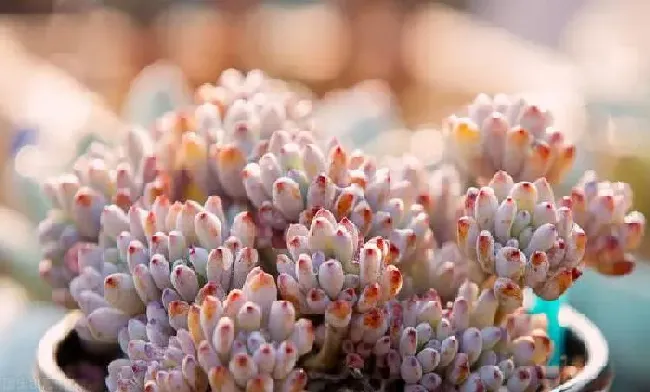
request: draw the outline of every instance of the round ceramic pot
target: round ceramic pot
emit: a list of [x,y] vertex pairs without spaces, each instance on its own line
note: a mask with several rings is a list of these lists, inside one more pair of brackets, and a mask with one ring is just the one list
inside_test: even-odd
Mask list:
[[35,380],[40,391],[47,392],[86,392],[105,391],[104,380],[107,374],[106,369],[109,362],[118,357],[121,353],[117,345],[98,346],[90,347],[84,345],[74,330],[75,325],[81,314],[78,310],[68,314],[60,321],[46,332],[39,343],[35,371]]
[[563,340],[564,351],[562,355],[568,363],[572,363],[575,358],[585,358],[585,366],[575,377],[554,389],[553,392],[609,392],[613,379],[613,375],[609,360],[609,349],[606,339],[597,327],[586,317],[567,304],[563,304],[560,309],[558,319],[564,335]]
[[588,270],[569,291],[568,302],[598,326],[610,346],[610,363],[616,370],[616,378],[612,389],[629,392],[650,390],[650,379],[648,375],[647,354],[650,350],[650,342],[647,338],[648,324],[650,317],[650,293],[647,289],[647,285],[650,280],[650,261],[646,260],[637,263],[634,273],[620,277],[610,277],[601,275],[596,272]]
[[[80,314],[76,312],[72,312],[47,332],[39,344],[35,375],[40,390],[44,392],[99,392],[104,390],[103,378],[106,366],[118,353],[117,347],[104,347],[99,350],[90,351],[82,345],[80,340],[74,331],[75,322]],[[579,357],[586,358],[585,367],[574,378],[556,388],[553,392],[607,392],[611,384],[612,376],[608,363],[608,348],[607,343],[597,327],[571,307],[564,305],[560,311],[559,320],[565,331],[565,355],[569,360]],[[71,372],[80,378],[74,379],[68,376]]]

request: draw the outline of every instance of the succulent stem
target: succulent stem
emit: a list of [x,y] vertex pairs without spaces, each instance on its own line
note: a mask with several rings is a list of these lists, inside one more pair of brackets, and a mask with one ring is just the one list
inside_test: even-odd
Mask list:
[[346,328],[336,328],[327,324],[324,342],[318,353],[314,356],[305,361],[305,367],[313,371],[323,371],[330,370],[335,367],[338,360],[342,342],[346,331]]

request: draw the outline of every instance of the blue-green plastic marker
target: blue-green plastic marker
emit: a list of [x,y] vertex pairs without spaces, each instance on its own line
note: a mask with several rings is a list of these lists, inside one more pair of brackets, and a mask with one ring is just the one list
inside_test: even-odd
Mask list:
[[533,303],[529,313],[536,314],[546,314],[548,321],[548,333],[549,337],[554,343],[554,350],[549,365],[554,366],[559,366],[561,356],[564,350],[564,330],[559,321],[559,314],[561,307],[567,300],[566,295],[564,295],[553,301],[547,301],[537,296],[533,296]]

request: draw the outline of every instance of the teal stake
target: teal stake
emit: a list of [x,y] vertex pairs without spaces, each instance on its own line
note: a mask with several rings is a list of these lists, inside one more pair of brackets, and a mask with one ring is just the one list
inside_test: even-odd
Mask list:
[[561,356],[564,350],[564,331],[559,322],[559,314],[561,306],[567,301],[565,294],[558,299],[553,301],[547,301],[534,295],[534,301],[530,313],[535,314],[546,314],[548,321],[548,333],[549,337],[554,343],[554,351],[550,361],[549,365],[554,366],[559,366]]

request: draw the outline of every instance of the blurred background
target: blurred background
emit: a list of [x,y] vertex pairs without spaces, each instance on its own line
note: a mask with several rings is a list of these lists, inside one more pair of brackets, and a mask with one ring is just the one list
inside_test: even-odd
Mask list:
[[[39,258],[34,229],[45,211],[36,186],[44,177],[62,170],[91,138],[117,140],[126,122],[146,122],[155,114],[187,98],[188,91],[205,82],[214,82],[225,68],[261,68],[272,76],[299,82],[320,96],[370,78],[384,80],[394,96],[394,114],[407,128],[439,124],[442,118],[471,100],[479,92],[525,93],[553,110],[557,123],[579,146],[579,159],[568,182],[573,182],[587,169],[596,169],[605,177],[630,182],[635,190],[637,208],[650,217],[650,138],[646,137],[650,123],[650,83],[649,2],[634,0],[551,0],[532,2],[513,0],[267,0],[1,0],[0,5],[0,306],[0,391],[34,391],[31,375],[35,348],[42,333],[64,313],[48,304],[49,292],[40,283],[37,270]],[[617,376],[615,391],[650,391],[650,376],[645,374],[650,343],[645,327],[650,321],[650,264],[642,262],[634,276],[606,281],[589,273],[578,283],[569,300],[598,324],[607,336]],[[646,241],[641,256],[650,256],[650,241]]]

